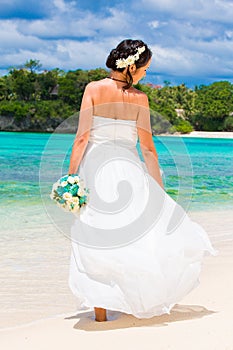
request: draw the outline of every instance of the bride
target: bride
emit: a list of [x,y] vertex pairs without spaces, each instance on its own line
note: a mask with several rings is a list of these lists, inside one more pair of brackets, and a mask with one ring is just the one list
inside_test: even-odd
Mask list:
[[[143,168],[143,175],[133,169],[130,159],[123,165],[120,159],[101,173],[101,178],[95,187],[102,188],[102,199],[106,201],[107,191],[113,193],[115,184],[121,181],[123,174],[128,183],[137,185],[138,196],[133,197],[131,208],[126,216],[133,221],[139,203],[138,198],[144,198],[148,185],[142,178],[148,172],[148,177],[152,179],[154,211],[150,212],[150,216],[157,215],[156,210],[163,208],[163,212],[156,224],[144,237],[122,248],[103,250],[83,248],[76,242],[72,242],[73,249],[71,259],[69,284],[72,291],[79,300],[81,305],[94,308],[96,321],[107,321],[107,309],[118,310],[143,318],[170,312],[171,308],[184,296],[198,285],[201,261],[205,251],[216,255],[206,233],[201,226],[191,221],[181,207],[168,196],[164,190],[157,154],[153,141],[150,120],[150,113],[147,95],[133,87],[144,77],[151,63],[152,52],[142,40],[123,40],[115,49],[111,50],[106,62],[107,67],[111,69],[109,77],[101,80],[92,82],[87,85],[82,100],[78,128],[70,159],[69,174],[76,174],[79,168],[81,174],[86,177],[86,186],[90,188],[91,197],[94,189],[91,184],[94,176],[94,164],[96,159],[100,154],[105,155],[111,160],[111,154],[105,146],[105,141],[110,141],[110,150],[114,150],[119,139],[124,150],[132,152],[132,158]],[[101,223],[107,222],[100,213],[92,209],[94,204],[98,208],[99,200],[93,196],[92,207],[88,208],[80,219],[92,224],[97,230]],[[185,218],[179,225],[172,234],[167,235],[166,231],[171,215],[178,208]],[[139,141],[146,168],[136,152],[137,137]],[[146,220],[140,219],[140,230],[143,231]],[[98,145],[98,155],[93,156],[92,151]],[[114,215],[111,215],[111,220],[114,229]],[[125,221],[120,219],[122,226],[126,225]],[[74,226],[76,233],[82,230]],[[86,164],[90,163],[89,169]]]

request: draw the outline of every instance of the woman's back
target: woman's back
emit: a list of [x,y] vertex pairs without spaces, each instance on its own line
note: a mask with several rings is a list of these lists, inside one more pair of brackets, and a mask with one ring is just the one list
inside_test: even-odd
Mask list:
[[101,80],[89,83],[89,89],[92,101],[93,109],[93,115],[109,118],[128,120],[135,120],[136,122],[139,113],[140,105],[142,105],[143,97],[145,98],[145,94],[142,92],[132,87],[129,89],[124,91],[121,87],[125,84],[123,82],[115,81],[111,79],[106,78]]

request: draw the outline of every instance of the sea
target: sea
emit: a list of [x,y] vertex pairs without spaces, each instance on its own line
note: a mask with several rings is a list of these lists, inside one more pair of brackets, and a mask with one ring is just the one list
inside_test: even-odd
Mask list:
[[[160,167],[163,172],[163,179],[166,192],[175,200],[179,202],[191,211],[200,210],[206,211],[215,209],[222,210],[233,207],[233,139],[171,136],[153,136],[154,143],[158,154]],[[66,174],[68,170],[71,151],[75,134],[60,134],[17,132],[0,132],[0,159],[1,163],[0,190],[0,207],[7,209],[18,207],[24,210],[41,204],[41,174],[45,168],[47,173],[51,168],[51,174],[58,169],[57,174]],[[47,182],[47,191],[51,189],[52,182]],[[142,159],[140,145],[137,144],[138,153]]]
[[[47,210],[46,205],[54,205],[49,197],[53,183],[61,176],[68,172],[69,161],[75,134],[38,133],[22,132],[4,132],[0,133],[0,160],[1,164],[0,187],[0,221],[1,225],[0,234],[0,272],[2,272],[2,295],[0,305],[0,328],[13,327],[41,318],[71,310],[75,302],[68,288],[68,272],[70,248],[69,243],[53,224]],[[233,139],[172,136],[152,136],[158,155],[160,168],[163,174],[163,181],[166,192],[188,212],[192,213],[199,212],[229,212],[228,219],[233,208]],[[139,143],[137,147],[139,156],[143,160]]]

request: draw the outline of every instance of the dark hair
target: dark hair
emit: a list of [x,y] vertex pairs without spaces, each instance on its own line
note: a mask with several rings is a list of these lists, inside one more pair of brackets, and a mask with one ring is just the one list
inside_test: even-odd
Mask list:
[[[137,49],[140,47],[145,46],[145,51],[140,54],[139,59],[135,62],[136,68],[139,68],[145,66],[148,62],[152,56],[152,52],[144,42],[140,40],[136,40],[129,39],[125,40],[124,40],[120,43],[118,45],[115,49],[112,49],[106,61],[106,66],[111,69],[115,71],[123,72],[125,68],[118,68],[116,67],[116,63],[117,59],[126,59],[129,55],[133,55],[137,53]],[[126,75],[127,85],[123,86],[123,89],[128,89],[132,86],[133,80],[132,76],[129,70],[129,65],[127,68]]]

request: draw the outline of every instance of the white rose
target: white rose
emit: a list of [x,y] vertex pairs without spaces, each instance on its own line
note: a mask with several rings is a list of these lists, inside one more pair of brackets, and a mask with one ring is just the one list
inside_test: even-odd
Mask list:
[[61,184],[62,187],[64,187],[69,183],[66,181],[62,181]]
[[126,60],[127,65],[131,65],[135,63],[135,59],[134,56],[131,55],[129,56],[128,57]]
[[72,202],[75,204],[79,203],[79,198],[77,197],[73,197]]
[[68,200],[68,201],[72,199],[72,195],[70,193],[66,192],[67,193],[64,193],[62,197],[64,198],[62,199]]
[[52,187],[52,191],[56,190],[60,184],[57,182],[55,183],[54,183]]
[[145,46],[141,46],[143,47],[139,47],[137,50],[139,54],[143,53],[145,50]]
[[78,191],[78,196],[82,196],[81,197],[85,195],[83,194],[85,194],[83,189],[81,188],[79,188]]
[[74,184],[75,181],[73,177],[71,176],[70,175],[67,179],[68,183],[73,184]]
[[116,60],[116,67],[119,68],[125,68],[127,65],[125,61],[125,59],[120,59]]
[[76,183],[78,183],[80,180],[78,176],[74,176],[74,178],[73,178]]

